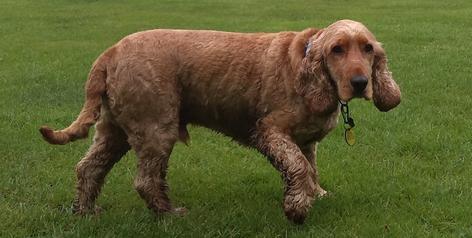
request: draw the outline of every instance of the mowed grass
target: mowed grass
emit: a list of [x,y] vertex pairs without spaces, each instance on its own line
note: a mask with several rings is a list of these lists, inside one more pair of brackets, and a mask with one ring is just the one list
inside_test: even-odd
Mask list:
[[[472,237],[472,161],[472,130],[471,31],[472,2],[467,0],[446,1],[410,0],[390,1],[365,0],[301,1],[135,1],[1,0],[0,13],[0,237],[42,237],[271,237]],[[286,221],[281,208],[283,186],[279,175],[265,159],[255,151],[238,145],[228,138],[203,128],[190,127],[191,146],[177,145],[170,160],[169,172],[170,194],[175,204],[187,207],[190,211],[184,218],[168,216],[158,219],[147,209],[132,186],[136,170],[136,157],[131,151],[110,173],[97,203],[105,209],[100,216],[79,217],[72,215],[70,207],[74,194],[75,177],[74,166],[85,153],[91,142],[91,138],[62,146],[51,146],[42,141],[37,130],[43,123],[61,129],[73,121],[83,105],[83,86],[92,63],[100,53],[127,34],[147,29],[161,28],[209,29],[241,32],[299,30],[312,26],[323,27],[343,17],[364,22],[384,45],[389,57],[389,65],[402,89],[403,97],[401,105],[389,113],[379,113],[370,102],[359,100],[351,103],[358,143],[351,148],[344,143],[342,124],[324,140],[319,148],[319,166],[322,185],[333,194],[329,197],[316,201],[304,225],[296,226]]]

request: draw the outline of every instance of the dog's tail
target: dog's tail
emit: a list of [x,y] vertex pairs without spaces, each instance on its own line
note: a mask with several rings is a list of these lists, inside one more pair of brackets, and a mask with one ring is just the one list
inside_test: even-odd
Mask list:
[[94,63],[87,80],[85,88],[86,98],[82,109],[76,120],[68,127],[62,130],[54,130],[46,126],[42,126],[39,130],[45,140],[51,144],[58,144],[62,145],[78,139],[86,138],[90,127],[96,123],[100,116],[100,110],[102,102],[102,96],[106,95],[106,88],[107,66],[109,59],[110,50],[101,55]]

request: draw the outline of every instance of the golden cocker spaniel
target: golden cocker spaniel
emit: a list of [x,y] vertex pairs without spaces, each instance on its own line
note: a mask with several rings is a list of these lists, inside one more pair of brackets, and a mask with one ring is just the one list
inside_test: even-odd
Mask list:
[[86,86],[86,98],[84,106],[77,119],[66,129],[55,131],[45,126],[39,130],[50,144],[63,144],[86,137],[90,126],[97,124],[94,141],[85,157],[78,163],[76,169],[78,179],[74,211],[80,214],[94,212],[95,202],[106,175],[128,150],[134,149],[139,159],[138,172],[135,181],[135,187],[150,209],[157,213],[184,213],[185,209],[172,207],[167,192],[166,173],[169,156],[177,140],[187,142],[189,137],[186,127],[189,123],[204,126],[223,133],[243,144],[257,148],[281,172],[285,185],[283,207],[287,218],[296,223],[303,223],[316,193],[321,196],[327,192],[320,187],[316,163],[316,146],[336,126],[340,110],[339,101],[347,102],[356,97],[372,100],[379,110],[386,112],[400,103],[400,90],[388,70],[385,52],[372,33],[361,23],[349,20],[341,20],[323,29],[307,29],[301,32],[259,33],[248,34],[211,31],[181,30],[150,30],[129,35],[107,50],[94,62]]

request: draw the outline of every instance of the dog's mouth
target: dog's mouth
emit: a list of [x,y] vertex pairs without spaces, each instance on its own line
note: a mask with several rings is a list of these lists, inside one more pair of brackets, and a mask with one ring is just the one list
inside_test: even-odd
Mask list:
[[[354,87],[350,81],[342,81],[336,81],[331,74],[329,74],[329,78],[330,80],[337,89],[338,93],[338,99],[344,102],[348,102],[353,99],[359,99],[372,100],[373,95],[372,94],[372,89],[370,88],[368,83],[366,83],[366,85],[362,87]],[[338,83],[341,82],[343,83]]]
[[364,99],[369,101],[372,100],[372,96],[371,93],[369,93],[367,89],[364,90],[360,92],[357,92],[353,90],[351,91],[350,95],[339,95],[339,98],[341,101],[348,102],[354,99]]
[[362,98],[366,100],[371,100],[372,96],[367,93],[367,90],[363,90],[362,92],[354,92],[353,97],[354,98]]
[[360,92],[358,91],[354,91],[353,94],[353,98],[361,98],[365,97],[365,90],[364,90]]

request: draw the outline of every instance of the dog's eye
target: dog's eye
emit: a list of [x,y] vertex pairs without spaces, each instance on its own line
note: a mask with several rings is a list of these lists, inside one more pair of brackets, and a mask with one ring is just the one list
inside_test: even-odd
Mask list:
[[341,46],[337,45],[333,47],[332,50],[333,53],[339,54],[344,52],[344,50]]
[[365,52],[369,53],[373,51],[373,46],[370,44],[366,44],[364,49],[365,51]]

